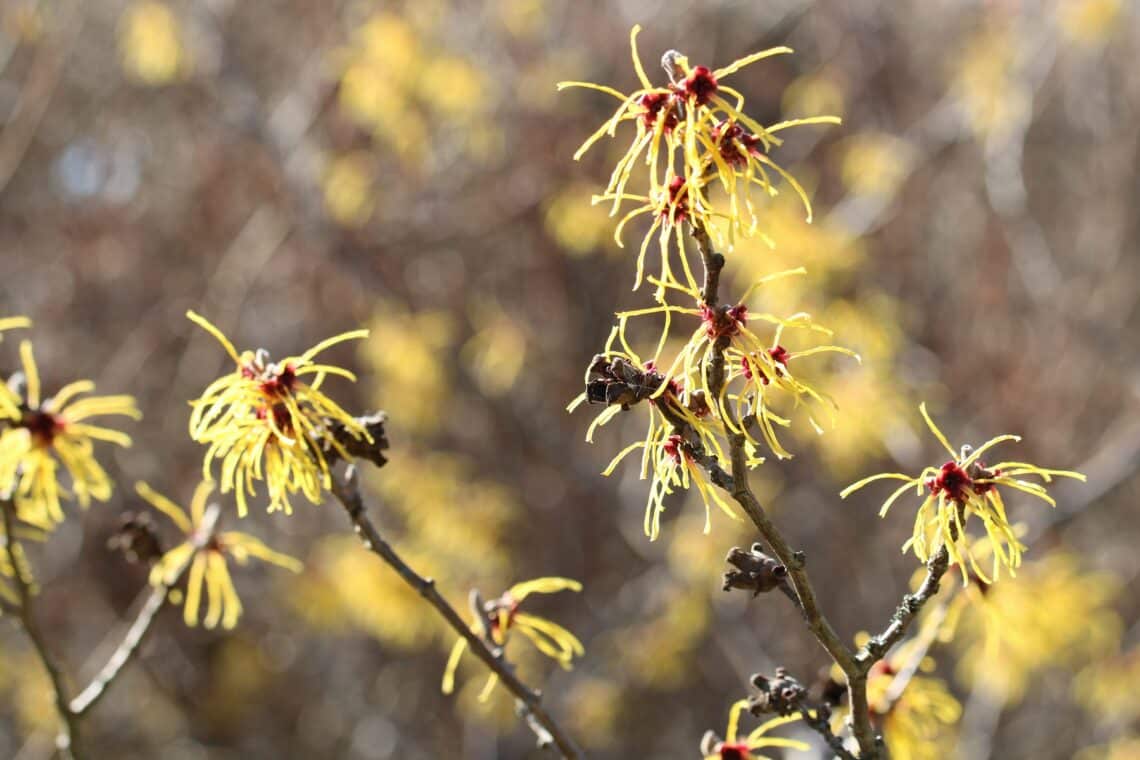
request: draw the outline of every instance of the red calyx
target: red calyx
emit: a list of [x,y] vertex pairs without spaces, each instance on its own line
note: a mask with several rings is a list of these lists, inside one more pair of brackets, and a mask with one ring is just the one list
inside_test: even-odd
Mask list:
[[760,139],[737,124],[728,120],[723,120],[712,129],[712,136],[719,148],[720,154],[724,161],[730,165],[737,167],[743,166],[747,161],[747,155],[757,153],[756,146],[760,143]]
[[943,464],[937,477],[927,479],[925,484],[931,492],[936,494],[940,492],[952,500],[963,504],[968,498],[967,490],[974,486],[973,482],[968,473],[953,460]]
[[683,222],[689,214],[688,197],[688,188],[685,182],[685,178],[681,176],[675,176],[668,185],[669,199],[668,205],[661,210],[661,215],[672,224]]
[[743,303],[726,309],[711,307],[704,303],[700,305],[701,319],[706,325],[706,333],[710,339],[716,339],[723,336],[734,336],[739,334],[742,327],[747,324],[747,307]]
[[686,96],[694,100],[697,105],[707,105],[718,90],[718,83],[711,70],[704,66],[698,66],[691,70],[681,87]]
[[653,129],[662,113],[665,113],[663,130],[668,132],[677,126],[679,121],[674,104],[675,95],[663,92],[650,92],[641,96],[638,100],[638,104],[646,110],[640,115],[643,125],[648,129]]
[[737,742],[731,744],[722,742],[718,745],[717,750],[722,760],[747,760],[752,757],[749,747],[745,743]]
[[682,452],[681,446],[685,440],[678,434],[672,434],[666,441],[663,447],[665,452],[676,461],[680,463]]
[[284,368],[267,379],[262,381],[260,385],[262,391],[266,394],[272,396],[280,396],[285,395],[292,391],[296,383],[297,378],[293,364],[287,364]]
[[63,419],[56,415],[41,411],[30,411],[24,413],[20,425],[28,430],[36,443],[42,446],[49,446],[53,443],[55,436],[62,432],[65,426]]

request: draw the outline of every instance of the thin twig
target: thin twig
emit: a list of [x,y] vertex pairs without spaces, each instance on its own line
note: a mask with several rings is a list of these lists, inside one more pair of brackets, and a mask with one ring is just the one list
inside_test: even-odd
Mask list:
[[154,586],[135,619],[127,630],[122,641],[113,652],[105,664],[86,687],[70,702],[70,711],[76,716],[83,716],[107,693],[107,689],[138,650],[150,629],[155,618],[166,602],[169,586]]
[[906,632],[926,603],[939,591],[941,580],[949,568],[949,555],[947,547],[943,546],[927,563],[927,571],[922,583],[916,592],[904,596],[886,629],[881,633],[870,638],[856,656],[859,667],[865,673],[905,636]]
[[9,497],[0,501],[0,510],[3,514],[3,521],[5,532],[5,550],[13,571],[13,579],[19,600],[18,618],[50,681],[60,724],[55,743],[59,755],[66,760],[74,760],[79,754],[76,747],[78,740],[78,721],[69,708],[66,686],[61,672],[47,646],[46,641],[35,619],[32,608],[31,580],[25,576],[23,553],[14,532],[15,528],[13,519],[15,511],[14,501]]
[[343,478],[333,478],[331,491],[347,512],[363,545],[382,559],[399,574],[402,579],[436,609],[454,631],[465,639],[471,651],[483,661],[498,677],[501,683],[516,697],[528,725],[533,728],[541,728],[542,732],[536,731],[540,745],[552,741],[563,756],[569,760],[584,757],[581,751],[543,706],[541,693],[524,684],[505,660],[501,649],[492,649],[464,620],[437,590],[434,581],[415,572],[382,537],[368,516],[359,488],[355,467],[348,464]]

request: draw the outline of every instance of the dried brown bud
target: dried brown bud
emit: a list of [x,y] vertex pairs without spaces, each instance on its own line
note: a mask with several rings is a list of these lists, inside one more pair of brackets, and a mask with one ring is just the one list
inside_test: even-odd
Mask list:
[[776,560],[763,552],[758,544],[754,544],[749,551],[734,547],[729,551],[725,561],[737,569],[725,572],[723,579],[723,591],[729,591],[734,588],[752,591],[754,597],[778,588],[786,582],[787,568]]
[[761,674],[753,675],[751,681],[760,693],[749,698],[749,709],[752,714],[757,716],[768,713],[776,713],[780,715],[788,715],[798,710],[800,702],[806,697],[806,689],[793,677],[787,673],[786,669],[779,667],[774,678],[769,678]]
[[121,514],[118,529],[107,539],[107,547],[113,551],[121,551],[130,563],[142,562],[149,565],[163,555],[163,550],[150,513],[137,513],[126,511]]

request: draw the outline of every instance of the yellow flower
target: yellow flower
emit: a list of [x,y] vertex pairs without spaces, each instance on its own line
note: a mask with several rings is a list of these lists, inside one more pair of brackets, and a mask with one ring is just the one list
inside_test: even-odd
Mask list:
[[765,735],[771,730],[780,726],[800,721],[800,716],[796,715],[777,717],[767,721],[742,738],[738,736],[740,714],[749,708],[749,700],[741,700],[731,705],[725,738],[721,740],[711,731],[706,733],[701,742],[701,752],[705,760],[768,760],[768,756],[756,754],[757,750],[772,747],[778,747],[807,752],[811,746],[803,741]]
[[[632,218],[650,211],[658,217],[640,252],[638,283],[646,248],[654,229],[661,228],[662,257],[667,267],[667,244],[670,230],[686,220],[709,231],[721,246],[720,232],[708,222],[713,215],[727,219],[729,249],[738,235],[756,235],[758,223],[750,188],[756,184],[769,195],[777,195],[770,172],[783,177],[803,201],[809,221],[812,214],[807,194],[793,176],[770,158],[767,153],[782,141],[774,133],[794,126],[838,122],[838,117],[828,116],[788,120],[766,128],[743,113],[744,99],[740,92],[723,84],[722,79],[753,63],[772,56],[792,52],[790,48],[777,47],[749,55],[715,71],[703,66],[690,67],[686,58],[672,50],[663,61],[670,67],[670,85],[654,86],[647,77],[637,51],[636,39],[641,27],[635,26],[631,32],[632,61],[641,87],[628,95],[606,86],[585,82],[561,82],[558,88],[583,87],[607,93],[621,102],[612,116],[586,140],[574,156],[576,160],[605,135],[613,137],[622,122],[634,121],[636,131],[631,145],[616,166],[604,193],[594,201],[612,201],[614,215],[623,201],[631,200],[642,204],[623,218],[616,236],[620,246],[620,229]],[[704,187],[715,177],[729,199],[727,212],[715,213],[704,198]],[[646,194],[626,193],[626,187],[642,154],[650,172]],[[674,167],[679,153],[682,168]],[[663,281],[670,281],[667,270],[662,275]]]
[[[576,637],[562,626],[540,617],[519,611],[521,604],[532,593],[554,593],[565,590],[581,591],[582,586],[578,581],[557,577],[544,577],[514,584],[499,598],[485,603],[478,619],[472,624],[471,631],[499,647],[506,647],[512,631],[517,631],[532,642],[538,650],[567,670],[571,669],[573,657],[584,655],[584,647]],[[453,692],[455,674],[460,660],[468,645],[467,639],[461,638],[453,646],[446,665],[441,686],[443,693],[449,694]],[[498,680],[498,675],[492,672],[480,696],[480,701],[486,701]]]
[[189,569],[183,613],[185,623],[192,627],[197,625],[202,597],[205,591],[207,609],[203,623],[206,628],[215,628],[220,622],[225,629],[234,628],[243,610],[227,564],[227,554],[243,565],[252,557],[298,573],[303,567],[298,560],[272,550],[257,538],[241,532],[215,531],[219,512],[216,507],[207,508],[207,500],[213,489],[213,482],[204,481],[195,489],[188,512],[141,481],[136,484],[136,492],[155,508],[168,516],[185,536],[185,540],[164,554],[151,569],[150,583],[156,587],[171,586],[176,583],[189,563]]
[[[732,519],[741,519],[719,490],[710,483],[703,466],[693,458],[696,450],[721,462],[728,462],[713,423],[714,419],[704,391],[689,393],[678,382],[665,378],[652,361],[643,362],[626,343],[626,351],[610,350],[596,357],[587,374],[587,391],[575,399],[567,408],[572,411],[584,402],[607,404],[587,429],[586,441],[592,442],[594,432],[632,404],[645,400],[650,404],[649,426],[645,437],[627,446],[614,457],[602,474],[609,476],[626,456],[639,448],[643,450],[640,474],[641,479],[651,478],[644,523],[645,534],[654,541],[659,535],[665,497],[677,490],[687,490],[693,485],[701,496],[706,512],[705,533],[711,529],[711,505],[714,504]],[[680,432],[683,427],[691,430],[696,440],[687,440]],[[610,338],[622,335],[616,326]]]
[[[29,341],[20,344],[24,388],[19,393],[7,385],[0,384],[0,418],[7,426],[0,434],[0,492],[12,490],[20,518],[37,526],[47,528],[65,519],[59,500],[73,496],[85,508],[92,499],[106,502],[112,491],[112,481],[94,457],[94,441],[105,441],[129,448],[131,439],[122,432],[84,422],[93,416],[120,415],[138,420],[141,416],[132,397],[126,395],[77,397],[94,390],[94,382],[84,380],[68,383],[51,398],[42,399],[40,378]],[[61,462],[67,471],[70,481],[70,491],[59,482],[58,471]]]
[[[336,375],[355,381],[353,373],[335,366],[314,363],[313,358],[322,351],[341,342],[368,337],[368,330],[349,331],[326,339],[304,353],[272,363],[264,350],[238,352],[216,326],[192,311],[186,316],[212,334],[235,362],[235,370],[210,384],[192,404],[190,438],[209,445],[203,464],[203,478],[209,480],[213,460],[221,460],[221,492],[235,491],[239,517],[248,513],[246,495],[255,495],[254,481],[265,480],[270,498],[269,511],[282,509],[291,514],[290,495],[300,492],[313,503],[319,503],[322,488],[327,489],[331,481],[324,447],[329,447],[346,460],[351,458],[330,431],[335,424],[357,439],[372,440],[365,428],[319,389],[327,376]],[[310,384],[304,381],[304,376],[315,376]]]
[[[906,481],[885,501],[879,515],[884,516],[892,504],[911,487],[920,497],[925,489],[929,492],[917,511],[912,537],[902,546],[904,552],[912,548],[917,558],[924,563],[943,546],[947,548],[950,558],[961,570],[964,584],[968,584],[971,572],[988,584],[997,579],[1003,566],[1014,576],[1024,549],[1008,519],[1003,499],[997,487],[1002,486],[1027,493],[1055,506],[1055,502],[1042,484],[1019,479],[1025,475],[1033,475],[1048,483],[1055,477],[1069,477],[1084,481],[1086,476],[1077,472],[1047,469],[1023,462],[1009,461],[988,465],[979,458],[993,446],[1006,441],[1020,441],[1020,436],[1001,435],[991,439],[975,450],[966,445],[957,453],[930,417],[923,403],[920,410],[928,427],[952,458],[940,467],[927,467],[916,477],[900,473],[883,473],[866,478],[849,486],[840,493],[842,498],[874,481],[888,479]],[[992,549],[992,573],[988,574],[980,568],[973,547],[973,540],[966,529],[969,518],[975,515],[981,520]]]

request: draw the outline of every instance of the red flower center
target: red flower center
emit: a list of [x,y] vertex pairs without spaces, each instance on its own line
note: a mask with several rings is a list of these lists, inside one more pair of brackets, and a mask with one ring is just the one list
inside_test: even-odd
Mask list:
[[718,746],[717,750],[722,760],[747,760],[752,757],[749,747],[745,743],[739,742],[730,743],[724,742]]
[[642,123],[648,129],[653,129],[656,125],[659,118],[664,112],[664,131],[669,132],[678,125],[679,121],[674,104],[675,97],[672,93],[656,92],[649,92],[639,97],[638,104],[645,109],[641,116]]
[[701,319],[705,323],[707,336],[712,340],[724,336],[734,336],[739,334],[741,330],[747,323],[747,306],[743,304],[738,304],[728,309],[711,307],[703,302],[700,307]]
[[41,446],[49,446],[53,443],[55,436],[62,432],[65,426],[65,422],[60,416],[37,410],[25,412],[19,425],[28,430],[37,444]]
[[284,368],[272,374],[267,378],[261,382],[260,387],[263,393],[269,396],[283,396],[292,391],[296,383],[297,378],[293,364],[287,364]]
[[712,129],[712,137],[719,147],[720,154],[727,164],[737,167],[743,166],[748,160],[748,155],[757,153],[756,145],[760,143],[760,139],[737,124],[727,120],[723,120]]
[[941,493],[953,501],[964,503],[968,497],[967,491],[973,484],[972,480],[967,472],[955,461],[951,460],[942,465],[938,475],[932,478],[927,479],[926,485],[933,494]]
[[704,66],[698,66],[691,70],[682,85],[682,89],[686,96],[694,100],[697,105],[706,106],[718,90],[718,83],[711,70]]

